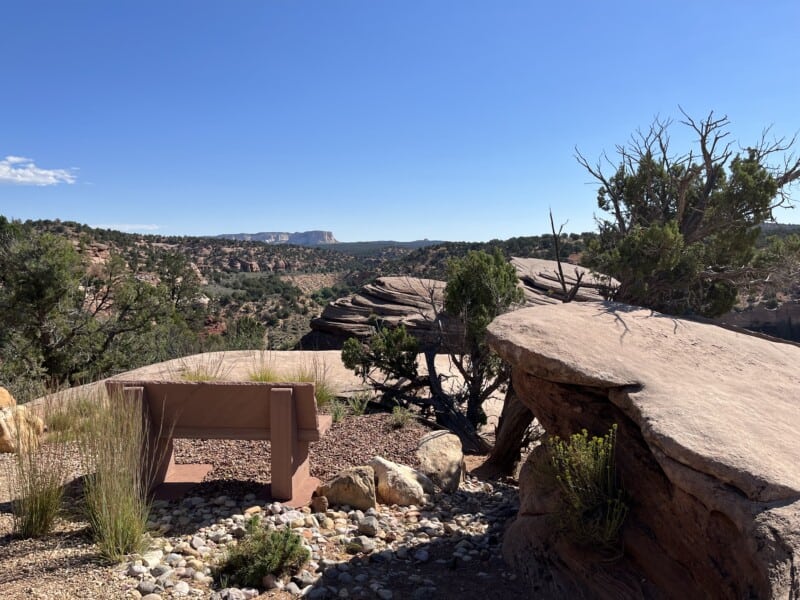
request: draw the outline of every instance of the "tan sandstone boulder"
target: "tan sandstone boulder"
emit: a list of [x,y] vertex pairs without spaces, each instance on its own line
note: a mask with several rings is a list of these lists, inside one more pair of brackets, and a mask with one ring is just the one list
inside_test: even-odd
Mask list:
[[15,452],[20,441],[23,448],[34,448],[38,445],[40,437],[44,430],[44,424],[41,418],[28,412],[25,406],[14,406],[0,409],[0,452],[7,453]]
[[0,409],[12,407],[17,405],[16,401],[12,394],[4,387],[0,387]]
[[464,476],[464,460],[461,440],[455,435],[446,431],[434,431],[422,437],[415,452],[420,464],[419,470],[428,477],[440,488],[444,491],[452,493],[457,490]]
[[348,505],[359,510],[367,510],[376,506],[375,474],[372,468],[368,466],[359,466],[341,471],[328,482],[317,489],[317,495],[326,497],[330,505]]
[[386,504],[395,504],[399,506],[422,505],[427,504],[427,496],[435,492],[435,487],[432,481],[426,476],[410,467],[393,462],[376,455],[368,464],[374,471],[377,484],[376,488],[378,500]]
[[667,597],[792,598],[800,588],[797,559],[800,554],[800,369],[800,347],[615,303],[572,303],[524,309],[498,317],[488,328],[488,343],[512,365],[515,390],[549,433],[564,438],[582,429],[599,436],[617,423],[617,471],[628,496],[630,510],[622,531],[623,557],[613,564],[592,559],[560,538],[546,509],[550,504],[533,468],[523,468],[520,478],[521,511],[504,538],[504,556],[541,591],[564,597]]

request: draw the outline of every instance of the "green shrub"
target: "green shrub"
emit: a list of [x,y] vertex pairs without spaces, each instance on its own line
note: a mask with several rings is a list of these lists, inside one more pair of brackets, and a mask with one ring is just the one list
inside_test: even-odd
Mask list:
[[332,419],[334,423],[340,422],[344,417],[346,413],[346,405],[338,400],[334,399],[329,404],[329,408]]
[[561,510],[558,516],[565,533],[575,542],[587,546],[592,546],[604,551],[613,549],[619,541],[619,532],[628,511],[623,492],[617,483],[614,458],[617,426],[615,424],[604,437],[589,437],[586,429],[573,435],[566,441],[555,438],[549,442],[550,464],[561,495]]
[[128,554],[144,550],[146,526],[149,510],[147,491],[150,474],[142,461],[148,438],[146,423],[142,418],[142,409],[140,405],[123,397],[98,399],[97,410],[90,422],[90,426],[81,430],[77,437],[82,467],[86,474],[83,487],[86,515],[94,539],[102,556],[115,563]]
[[350,397],[347,401],[353,415],[360,416],[365,413],[371,398],[370,392],[359,392]]
[[260,521],[257,517],[247,522],[247,535],[235,546],[230,549],[222,563],[215,570],[214,575],[218,582],[230,583],[243,587],[261,588],[263,578],[271,573],[277,577],[297,571],[310,557],[309,551],[303,546],[301,537],[293,532],[287,525],[286,529],[269,531],[262,526]]
[[413,416],[413,413],[407,408],[400,406],[394,406],[390,419],[390,424],[393,429],[397,429],[405,427],[409,422]]

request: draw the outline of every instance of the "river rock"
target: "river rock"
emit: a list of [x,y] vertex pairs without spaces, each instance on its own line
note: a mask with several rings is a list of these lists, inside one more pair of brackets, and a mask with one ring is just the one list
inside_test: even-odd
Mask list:
[[444,431],[435,431],[425,435],[420,441],[416,453],[419,464],[419,470],[429,478],[444,491],[451,493],[457,490],[463,478],[464,470],[464,460],[461,442],[457,435]]
[[407,466],[398,464],[377,456],[370,461],[369,465],[374,471],[377,484],[376,489],[379,500],[386,504],[396,504],[400,506],[424,505],[427,500],[426,496],[435,493],[434,483],[425,475]]
[[319,487],[316,492],[318,496],[325,496],[332,505],[348,505],[354,508],[365,510],[376,507],[375,473],[371,466],[360,466],[343,470],[327,483]]

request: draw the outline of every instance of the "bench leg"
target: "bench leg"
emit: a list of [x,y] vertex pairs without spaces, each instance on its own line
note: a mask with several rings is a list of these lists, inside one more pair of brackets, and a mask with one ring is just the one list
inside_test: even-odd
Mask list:
[[142,454],[142,477],[148,491],[152,491],[156,487],[165,481],[168,471],[174,464],[174,444],[171,438],[160,437],[164,432],[155,430],[148,405],[144,400],[144,388],[138,387],[126,387],[122,390],[125,401],[135,403],[141,407],[143,423],[146,439]]
[[297,437],[292,390],[288,388],[273,388],[270,393],[271,445],[271,496],[277,500],[288,500],[292,498],[294,489],[295,469],[293,454]]

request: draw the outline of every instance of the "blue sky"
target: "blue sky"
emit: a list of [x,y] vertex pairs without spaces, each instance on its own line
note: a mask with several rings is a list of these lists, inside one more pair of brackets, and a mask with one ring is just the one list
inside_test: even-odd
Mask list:
[[[596,186],[573,158],[576,145],[591,160],[626,140],[637,127],[647,127],[655,115],[679,117],[678,104],[698,119],[711,111],[730,117],[733,138],[754,144],[765,125],[788,137],[800,131],[800,45],[797,34],[800,6],[796,0],[757,3],[743,0],[534,2],[530,0],[402,0],[138,1],[28,0],[4,3],[0,25],[2,89],[0,93],[0,214],[18,219],[57,218],[119,229],[185,235],[264,231],[332,230],[339,240],[418,239],[483,240],[546,232],[548,207],[569,232],[594,230]],[[674,148],[689,144],[688,132],[673,130]],[[781,222],[800,222],[800,210],[777,214]]]

